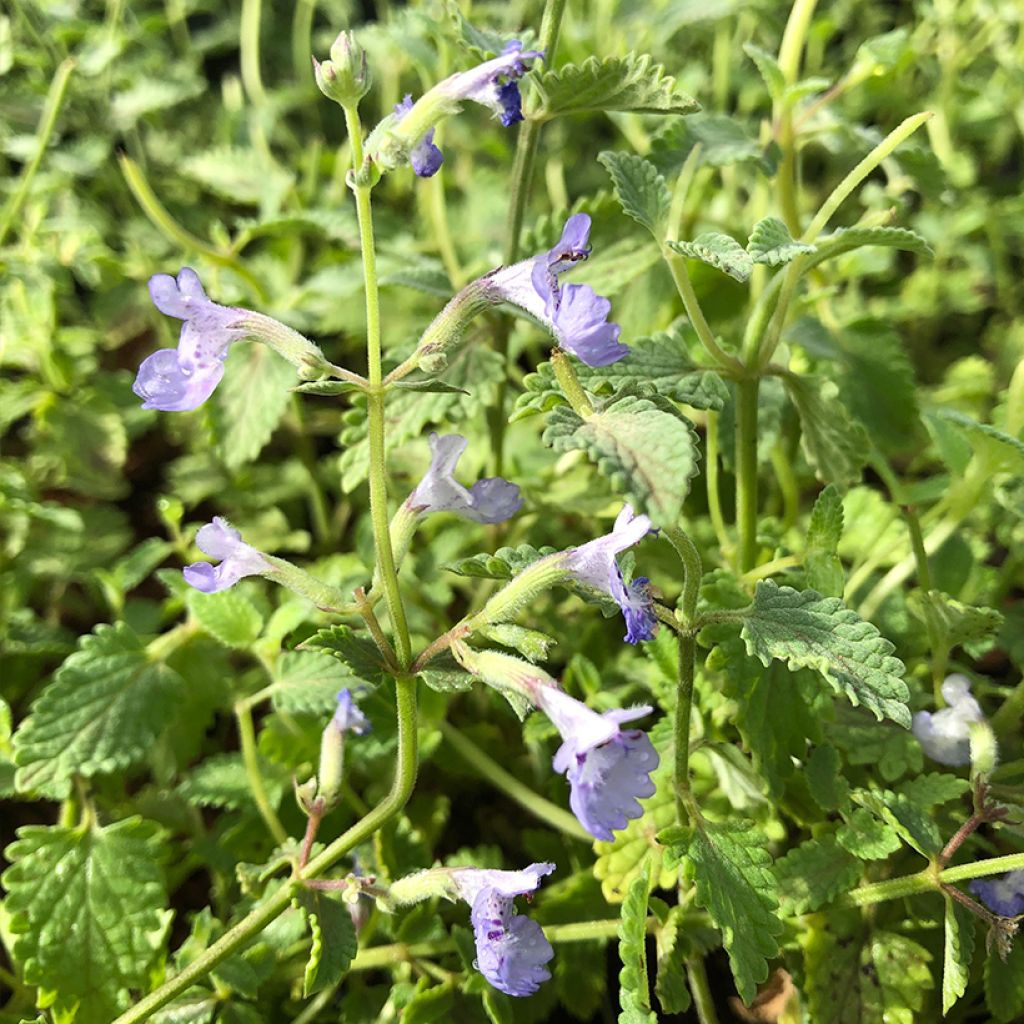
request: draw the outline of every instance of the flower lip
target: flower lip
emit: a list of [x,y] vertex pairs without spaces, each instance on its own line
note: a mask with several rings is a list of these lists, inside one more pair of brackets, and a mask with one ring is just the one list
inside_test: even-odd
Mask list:
[[196,537],[197,546],[209,556],[221,560],[217,567],[204,562],[195,563],[184,568],[183,575],[187,583],[206,594],[228,589],[245,576],[265,574],[271,567],[264,555],[250,545],[241,540],[241,535],[226,519],[218,516],[199,530]]
[[982,709],[970,692],[970,681],[962,675],[955,674],[948,677],[941,686],[941,692],[948,706],[936,712],[920,711],[913,716],[912,731],[927,755],[933,760],[945,765],[956,766],[969,764],[971,758],[970,741],[971,724],[985,720]]

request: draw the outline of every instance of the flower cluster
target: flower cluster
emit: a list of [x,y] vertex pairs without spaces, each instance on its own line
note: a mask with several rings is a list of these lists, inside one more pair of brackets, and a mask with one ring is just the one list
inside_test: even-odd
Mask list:
[[971,694],[969,680],[961,675],[950,675],[941,685],[942,696],[949,706],[934,713],[922,711],[913,716],[912,730],[927,755],[933,760],[949,766],[967,765],[971,759],[970,736],[971,724],[983,721],[984,716],[979,704]]
[[133,388],[134,392],[144,400],[143,408],[165,411],[186,411],[196,409],[208,399],[222,378],[229,345],[248,334],[239,324],[250,314],[244,309],[222,306],[208,299],[196,271],[186,267],[181,269],[176,279],[166,274],[155,274],[148,283],[153,304],[162,312],[183,321],[178,349],[162,349],[147,357],[140,366]]
[[496,298],[521,308],[550,331],[560,346],[571,352],[589,366],[600,367],[616,362],[629,354],[630,348],[619,340],[621,327],[607,321],[612,305],[607,298],[597,295],[590,286],[577,284],[561,285],[558,276],[579,262],[587,259],[591,251],[588,245],[591,222],[589,215],[580,213],[569,218],[556,245],[547,251],[507,267],[497,269],[484,279],[483,284]]

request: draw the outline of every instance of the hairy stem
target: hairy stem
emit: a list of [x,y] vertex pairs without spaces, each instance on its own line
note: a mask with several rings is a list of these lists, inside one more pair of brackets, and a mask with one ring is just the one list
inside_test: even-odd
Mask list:
[[758,513],[757,472],[757,443],[759,378],[753,377],[737,381],[736,448],[736,522],[738,534],[738,555],[740,572],[748,572],[755,567],[757,555],[757,517]]
[[235,705],[235,714],[239,732],[241,748],[247,781],[260,814],[276,843],[280,845],[287,841],[288,834],[269,800],[259,768],[251,705],[245,701]]
[[695,958],[686,962],[687,978],[699,1024],[718,1024],[718,1019],[708,977],[703,959]]

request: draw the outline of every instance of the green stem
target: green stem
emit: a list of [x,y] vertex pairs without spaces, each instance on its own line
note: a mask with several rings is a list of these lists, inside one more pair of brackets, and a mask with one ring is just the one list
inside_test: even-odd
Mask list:
[[269,298],[260,280],[233,256],[226,254],[181,226],[160,202],[138,164],[128,156],[120,155],[119,162],[123,175],[134,196],[146,215],[164,236],[182,248],[202,254],[214,264],[229,269],[245,281],[262,304]]
[[755,567],[757,555],[757,515],[758,511],[757,478],[757,443],[759,378],[749,377],[737,381],[736,444],[736,520],[738,535],[738,555],[740,572],[747,572]]
[[731,544],[722,509],[719,482],[719,414],[714,411],[708,411],[706,421],[706,454],[705,465],[707,498],[710,517],[719,546],[723,555],[727,557]]
[[569,836],[591,844],[593,838],[579,823],[573,815],[543,798],[504,769],[480,748],[449,723],[441,722],[440,729],[443,737],[456,752],[484,778],[507,796],[536,817]]
[[669,250],[665,258],[690,322],[706,350],[720,367],[734,375],[742,372],[743,366],[738,359],[721,348],[704,315],[687,270],[684,257]]
[[75,65],[74,59],[68,58],[58,66],[48,92],[36,131],[35,150],[30,160],[22,171],[18,184],[0,213],[0,244],[2,244],[11,225],[15,220],[28,196],[33,181],[41,164],[53,133],[65,97],[71,74]]
[[[403,677],[396,680],[398,735],[398,751],[396,772],[391,791],[381,804],[350,828],[310,862],[303,874],[304,879],[319,877],[342,856],[370,836],[404,807],[414,787],[417,768],[416,684],[414,679]],[[253,939],[289,907],[293,894],[301,883],[298,878],[284,884],[179,973],[115,1020],[112,1024],[139,1024],[204,977],[226,958]]]
[[[371,200],[372,186],[353,182],[360,233],[366,300],[368,382],[367,397],[370,504],[377,564],[396,640],[400,663],[403,668],[410,664],[412,653],[409,632],[399,586],[390,535],[387,501],[385,427],[385,393],[382,387],[382,354],[379,297]],[[357,177],[364,161],[360,119],[355,106],[344,106],[344,111],[352,152],[353,177]]]
[[242,7],[240,23],[240,58],[242,83],[251,102],[261,107],[266,101],[266,95],[262,83],[260,67],[260,52],[261,0],[242,0]]
[[278,846],[288,841],[288,834],[269,800],[261,775],[258,762],[256,741],[250,703],[241,702],[235,705],[235,714],[238,727],[244,766],[248,783],[258,810]]
[[704,961],[698,958],[686,961],[687,976],[689,987],[692,995],[699,1024],[718,1024],[718,1019]]
[[292,24],[292,59],[294,73],[298,82],[305,82],[310,92],[314,90],[314,80],[311,68],[312,42],[312,27],[316,4],[315,0],[296,0]]

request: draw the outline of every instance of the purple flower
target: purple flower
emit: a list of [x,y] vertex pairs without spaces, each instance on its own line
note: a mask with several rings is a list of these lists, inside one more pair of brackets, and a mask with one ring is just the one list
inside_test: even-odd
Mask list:
[[[431,177],[439,170],[444,160],[443,152],[433,143],[435,128],[430,128],[411,150],[410,155],[410,160],[416,175],[422,177]],[[399,122],[412,110],[413,104],[411,94],[407,94],[401,102],[394,107]]]
[[553,758],[553,770],[566,774],[571,787],[570,806],[585,829],[598,839],[612,841],[614,831],[624,828],[628,821],[643,814],[639,801],[654,794],[656,787],[650,776],[659,764],[659,757],[648,736],[641,729],[621,730],[620,725],[652,713],[650,706],[611,710],[600,715],[554,686],[541,686],[537,692],[537,702],[557,727],[564,741]]
[[337,695],[338,706],[332,718],[332,724],[341,732],[351,732],[357,735],[364,735],[372,729],[370,722],[356,703],[353,695],[350,689],[344,688]]
[[913,716],[912,730],[927,755],[933,760],[953,767],[970,763],[970,728],[972,723],[983,721],[984,716],[978,703],[970,693],[970,682],[966,677],[956,674],[946,678],[941,687],[942,696],[949,706],[934,713],[922,711]]
[[429,439],[432,456],[431,464],[423,478],[407,500],[408,506],[422,514],[441,511],[452,511],[476,522],[489,524],[504,521],[516,513],[522,506],[519,487],[499,477],[480,479],[468,490],[454,479],[455,468],[468,443],[465,437],[457,434],[442,436],[432,432]]
[[970,891],[980,898],[993,912],[1003,917],[1015,917],[1024,914],[1024,869],[1010,872],[1000,878],[988,879],[973,879],[969,884]]
[[588,258],[591,250],[587,245],[591,224],[589,215],[580,213],[568,218],[558,243],[548,251],[508,267],[500,268],[484,279],[485,285],[500,299],[522,308],[550,331],[560,345],[592,367],[608,366],[629,354],[629,347],[619,341],[621,327],[607,320],[612,305],[609,300],[596,294],[589,285],[572,284],[560,287],[558,276],[576,263]]
[[184,411],[196,409],[208,399],[223,376],[224,364],[230,344],[246,335],[247,331],[237,325],[247,314],[245,310],[222,306],[209,300],[195,271],[185,266],[179,273],[177,279],[165,274],[154,275],[148,283],[152,301],[161,312],[184,321],[177,349],[162,349],[151,355],[141,364],[132,390],[144,400],[142,408],[166,411]]
[[246,576],[263,574],[272,568],[263,554],[241,540],[241,534],[222,517],[214,517],[212,522],[203,526],[197,533],[196,542],[199,548],[210,557],[220,560],[220,564],[216,566],[203,562],[195,563],[186,567],[183,572],[186,582],[196,589],[206,593],[212,593],[227,589]]
[[555,953],[537,922],[515,914],[514,896],[535,892],[542,877],[554,871],[556,865],[549,863],[536,863],[521,871],[510,871],[475,869],[458,869],[451,873],[458,895],[470,905],[477,955],[474,965],[495,988],[509,995],[519,997],[532,995],[551,975],[545,966]]
[[500,117],[502,125],[506,127],[523,120],[520,93],[516,82],[528,69],[527,61],[544,57],[541,51],[523,51],[521,41],[513,40],[506,45],[502,54],[467,71],[454,74],[435,87],[440,95],[451,101],[471,100],[487,107]]
[[649,581],[646,577],[639,577],[626,585],[616,559],[617,555],[638,543],[653,529],[646,515],[634,516],[631,506],[625,505],[617,517],[611,533],[568,551],[567,567],[578,582],[610,595],[621,608],[627,627],[626,640],[631,643],[653,639],[657,623]]

